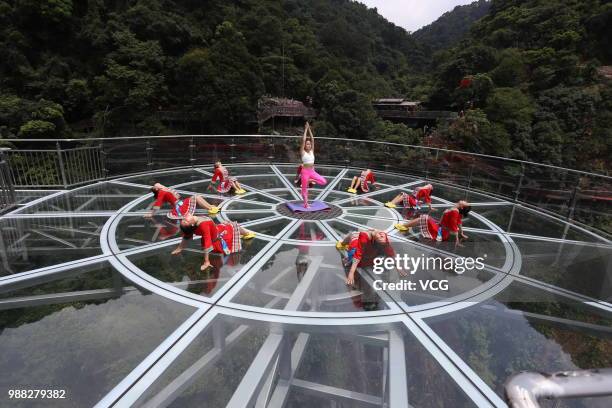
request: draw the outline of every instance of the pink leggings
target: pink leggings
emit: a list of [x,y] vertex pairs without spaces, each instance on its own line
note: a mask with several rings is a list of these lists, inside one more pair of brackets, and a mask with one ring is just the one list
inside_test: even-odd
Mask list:
[[304,202],[308,202],[308,191],[309,181],[313,180],[319,185],[327,185],[327,180],[316,172],[313,167],[303,167],[300,174],[301,178],[301,192]]

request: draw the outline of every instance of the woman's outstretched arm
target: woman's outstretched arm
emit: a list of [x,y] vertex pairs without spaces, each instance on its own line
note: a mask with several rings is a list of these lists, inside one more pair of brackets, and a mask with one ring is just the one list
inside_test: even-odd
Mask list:
[[310,133],[311,143],[311,150],[314,154],[315,144],[314,135],[312,131],[312,129],[310,125],[308,125],[308,132]]
[[309,128],[309,124],[307,121],[304,128],[304,133],[303,135],[301,148],[300,152],[302,155],[305,151],[305,144],[307,139]]

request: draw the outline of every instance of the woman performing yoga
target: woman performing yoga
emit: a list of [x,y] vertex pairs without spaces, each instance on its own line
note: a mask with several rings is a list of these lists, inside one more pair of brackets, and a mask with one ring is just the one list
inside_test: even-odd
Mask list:
[[468,202],[461,200],[452,208],[445,210],[439,222],[427,214],[423,214],[418,217],[404,223],[396,224],[395,228],[401,231],[406,231],[418,225],[422,236],[435,241],[447,241],[454,236],[455,243],[455,247],[461,246],[460,240],[469,238],[463,233],[462,226],[462,218],[468,216],[471,208]]
[[395,252],[390,244],[388,236],[385,232],[373,229],[366,232],[351,232],[345,237],[343,241],[338,241],[336,245],[337,250],[347,250],[346,266],[351,265],[346,280],[347,285],[353,285],[355,281],[355,273],[358,267],[372,266],[375,258],[382,256],[387,257],[395,257]]
[[314,154],[314,136],[308,122],[306,122],[300,152],[302,160],[302,165],[303,167],[300,173],[301,181],[301,193],[304,204],[304,208],[309,208],[308,199],[308,188],[311,180],[313,180],[319,185],[326,185],[328,181],[317,173],[314,168],[315,159]]
[[180,194],[174,190],[167,187],[159,183],[155,183],[151,188],[155,201],[151,210],[148,214],[145,215],[145,218],[151,218],[157,210],[159,210],[164,203],[169,203],[172,208],[172,210],[167,213],[167,217],[171,219],[182,219],[187,216],[194,214],[196,207],[207,209],[209,214],[215,214],[219,212],[219,208],[210,204],[200,195],[195,195],[182,200]]
[[354,176],[351,185],[347,191],[350,193],[357,194],[357,188],[359,187],[363,193],[369,192],[370,184],[374,186],[377,190],[380,187],[376,183],[374,173],[370,169],[366,169],[360,173],[360,176]]
[[184,218],[181,222],[180,227],[183,234],[183,238],[176,249],[172,253],[172,255],[177,255],[181,253],[185,246],[187,240],[192,239],[194,234],[201,237],[201,245],[204,251],[204,260],[200,269],[204,271],[211,267],[209,255],[212,252],[227,255],[241,251],[242,247],[241,239],[251,239],[255,237],[255,233],[248,231],[235,222],[228,222],[220,224],[215,224],[213,220],[207,217],[198,217],[191,215]]
[[385,206],[389,208],[396,208],[397,204],[403,202],[404,208],[415,208],[420,211],[420,202],[426,203],[428,206],[430,211],[435,211],[431,205],[431,194],[433,190],[433,186],[431,184],[427,184],[427,185],[415,188],[412,194],[410,194],[403,192],[398,195],[392,200],[389,202],[385,203]]
[[226,193],[233,189],[234,193],[239,195],[247,193],[241,186],[235,177],[230,177],[228,171],[219,160],[214,165],[215,169],[209,188],[219,193]]

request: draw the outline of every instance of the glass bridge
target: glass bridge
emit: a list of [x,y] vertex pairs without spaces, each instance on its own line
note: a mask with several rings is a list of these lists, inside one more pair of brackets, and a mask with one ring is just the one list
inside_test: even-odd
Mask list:
[[[323,188],[311,188],[310,196],[334,206],[333,216],[312,220],[296,219],[282,210],[286,201],[300,198],[293,182],[296,166],[276,151],[212,146],[211,151],[190,147],[192,161],[172,155],[177,141],[139,155],[125,146],[148,142],[125,140],[125,145],[95,164],[107,174],[75,183],[37,182],[57,190],[17,187],[18,207],[0,217],[0,371],[0,406],[277,407],[505,407],[504,384],[512,375],[524,370],[545,372],[612,367],[612,244],[606,231],[611,207],[599,207],[597,226],[554,214],[558,204],[549,193],[545,205],[536,206],[505,192],[501,177],[484,167],[493,188],[483,189],[482,177],[458,179],[451,160],[426,174],[414,162],[398,168],[392,161],[361,163],[329,157],[316,167],[329,183]],[[346,275],[334,243],[349,232],[371,228],[387,231],[397,253],[415,256],[485,258],[485,268],[459,274],[442,270],[418,270],[416,278],[448,280],[448,291],[421,290],[407,291],[376,290],[373,282],[381,277],[365,267],[352,287],[345,284]],[[184,196],[200,194],[221,208],[216,221],[234,220],[258,234],[236,255],[212,258],[213,270],[201,272],[202,253],[197,239],[179,257],[169,254],[180,240],[177,225],[165,218],[165,210],[149,221],[143,217],[153,200],[148,188],[156,181],[174,188]],[[389,209],[382,205],[401,191],[408,192],[425,183],[433,183],[434,216],[460,199],[467,199],[474,208],[463,227],[470,240],[457,249],[394,230],[393,224],[415,215],[401,208]],[[243,196],[215,195],[208,190],[214,156],[222,159],[247,192]],[[7,389],[65,389],[66,399],[50,401],[8,400]],[[353,196],[345,191],[364,164],[374,168],[380,189]],[[543,401],[542,407],[611,407],[612,397]],[[385,281],[396,282],[402,278],[396,272],[384,272]],[[587,209],[567,206],[574,214],[586,217]],[[463,169],[482,169],[481,163],[462,163]],[[241,156],[258,155],[259,159],[244,164]],[[384,146],[386,154],[395,154],[394,147]],[[523,173],[522,186],[533,182]]]

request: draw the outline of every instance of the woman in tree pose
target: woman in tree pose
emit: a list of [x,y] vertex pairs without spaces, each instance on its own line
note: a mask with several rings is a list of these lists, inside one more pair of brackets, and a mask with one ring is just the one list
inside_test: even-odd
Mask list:
[[412,194],[410,194],[403,192],[398,195],[392,200],[384,204],[389,208],[396,208],[397,204],[403,202],[404,208],[415,208],[420,211],[420,202],[426,203],[428,206],[430,211],[435,211],[431,205],[431,194],[433,190],[433,186],[431,184],[427,184],[427,185],[415,188]]
[[345,261],[345,266],[351,265],[345,282],[349,285],[353,285],[355,281],[355,273],[358,267],[372,266],[375,258],[380,256],[391,257],[395,257],[395,252],[390,244],[388,236],[385,232],[373,229],[368,231],[358,232],[357,231],[347,234],[343,241],[338,241],[336,245],[337,250],[346,251],[347,255]]
[[215,169],[209,188],[214,190],[219,193],[226,193],[233,189],[235,193],[240,195],[247,193],[241,186],[235,177],[230,177],[228,170],[224,167],[220,161],[216,161],[214,165]]
[[207,217],[199,217],[191,215],[184,218],[181,222],[180,227],[183,234],[183,239],[172,253],[172,255],[177,255],[181,253],[185,246],[187,240],[193,239],[193,235],[201,236],[201,245],[204,251],[204,260],[200,269],[204,271],[211,267],[209,255],[212,252],[227,255],[240,252],[242,248],[241,238],[247,240],[255,237],[255,233],[248,231],[235,222],[228,222],[220,224],[215,224],[213,220]]
[[365,193],[369,192],[370,184],[374,186],[378,189],[378,185],[376,184],[376,180],[374,174],[370,169],[366,169],[360,173],[360,176],[354,176],[351,185],[347,191],[356,195],[358,186],[364,194]]
[[406,231],[418,225],[422,236],[435,241],[447,241],[453,237],[455,242],[455,247],[460,246],[460,240],[464,240],[468,238],[463,232],[462,225],[462,218],[467,216],[471,210],[471,207],[467,201],[461,200],[453,207],[444,211],[439,222],[427,214],[423,214],[418,217],[404,223],[396,224],[395,228],[401,231]]
[[302,169],[300,173],[301,183],[301,193],[304,204],[304,208],[309,208],[308,199],[308,188],[311,180],[315,181],[318,185],[327,185],[327,180],[316,172],[314,168],[315,159],[314,154],[314,136],[308,122],[306,122],[300,153],[302,160]]
[[210,204],[200,195],[195,195],[182,200],[180,194],[174,190],[167,187],[159,183],[155,183],[151,188],[155,201],[151,210],[145,217],[150,219],[158,209],[159,210],[164,203],[169,203],[172,208],[172,210],[167,213],[167,217],[174,220],[183,218],[194,214],[196,207],[207,209],[209,214],[215,214],[219,212],[219,208]]

